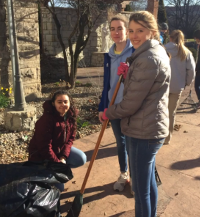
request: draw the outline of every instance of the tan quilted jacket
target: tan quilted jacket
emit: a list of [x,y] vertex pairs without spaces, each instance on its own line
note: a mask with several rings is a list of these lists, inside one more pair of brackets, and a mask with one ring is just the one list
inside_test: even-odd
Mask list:
[[126,78],[124,84],[123,100],[119,103],[108,108],[106,115],[110,120],[121,118],[121,128],[123,133],[128,136],[141,139],[154,139],[165,138],[168,134],[169,119],[168,116],[168,99],[169,91],[170,73],[171,75],[169,58],[164,48],[155,40],[148,40],[136,50],[128,60],[130,67]]

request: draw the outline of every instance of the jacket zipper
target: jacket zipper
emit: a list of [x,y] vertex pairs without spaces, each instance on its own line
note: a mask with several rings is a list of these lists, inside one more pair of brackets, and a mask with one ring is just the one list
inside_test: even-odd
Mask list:
[[65,123],[64,132],[64,144],[66,140],[66,126],[67,114],[65,114],[64,117],[64,125]]
[[64,134],[64,144],[66,140],[66,123],[65,121]]

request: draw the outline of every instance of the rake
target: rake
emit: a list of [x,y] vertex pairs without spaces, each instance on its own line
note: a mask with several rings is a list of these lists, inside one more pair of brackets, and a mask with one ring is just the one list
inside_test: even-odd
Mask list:
[[[83,195],[85,190],[86,184],[90,174],[93,164],[97,155],[101,140],[103,136],[105,130],[107,126],[109,119],[105,120],[102,126],[97,142],[91,159],[89,165],[80,191],[75,197],[71,207],[66,217],[78,217],[81,211],[83,203]],[[115,91],[113,95],[112,99],[110,103],[110,105],[113,105],[119,89],[122,79],[122,74],[119,78],[119,79],[116,86]]]

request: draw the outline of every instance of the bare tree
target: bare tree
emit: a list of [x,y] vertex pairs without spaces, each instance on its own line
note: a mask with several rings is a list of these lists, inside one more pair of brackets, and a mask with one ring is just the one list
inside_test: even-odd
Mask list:
[[186,37],[192,37],[192,34],[196,27],[197,28],[198,27],[200,20],[200,0],[166,0],[168,7],[166,7],[167,17],[168,15],[168,20],[169,24],[172,29],[179,29],[183,31],[185,33]]
[[[57,37],[62,49],[64,60],[65,71],[66,77],[66,83],[70,84],[69,86],[73,88],[75,83],[77,73],[77,69],[79,56],[86,46],[93,28],[100,15],[108,9],[113,3],[118,3],[122,1],[118,0],[78,0],[39,0],[49,11],[51,13],[57,29]],[[76,21],[71,33],[68,37],[67,44],[64,44],[61,32],[61,25],[56,12],[56,6],[65,6],[70,7],[74,9],[76,13]],[[69,71],[69,64],[67,58],[66,47],[68,47],[71,60],[71,65]],[[76,44],[73,50],[73,45],[74,39]]]
[[137,1],[132,1],[131,0],[130,5],[133,11],[135,11],[146,10],[147,6],[147,0],[139,0]]

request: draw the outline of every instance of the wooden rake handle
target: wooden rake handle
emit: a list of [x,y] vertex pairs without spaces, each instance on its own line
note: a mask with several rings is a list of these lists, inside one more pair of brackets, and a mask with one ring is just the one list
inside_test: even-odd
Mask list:
[[[86,184],[90,174],[94,161],[96,158],[100,144],[101,141],[105,130],[109,121],[109,119],[104,121],[98,138],[93,154],[88,167],[83,183],[81,188],[80,193],[83,194],[85,190]],[[110,103],[110,106],[114,104],[118,91],[119,90],[122,79],[122,75],[120,76],[115,89],[112,99]]]

